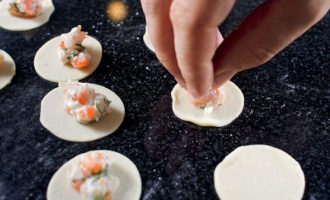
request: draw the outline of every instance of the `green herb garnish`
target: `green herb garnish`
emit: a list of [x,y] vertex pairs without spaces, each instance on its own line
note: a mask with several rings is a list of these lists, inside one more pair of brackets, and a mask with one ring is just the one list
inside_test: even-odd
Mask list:
[[101,195],[97,195],[99,196],[94,196],[94,200],[104,200],[103,196]]
[[97,173],[92,175],[93,178],[95,178],[93,181],[93,182],[98,180],[100,178],[104,176],[107,176],[108,175],[109,165],[106,165],[104,169]]
[[82,44],[76,44],[77,47],[79,47],[75,49],[77,50],[81,52],[82,52],[86,49],[85,48]]
[[73,61],[74,59],[74,57],[78,56],[78,53],[75,51],[71,51],[70,54],[70,61]]
[[11,6],[15,8],[15,12],[22,14],[26,14],[23,12],[22,13],[18,7],[18,6],[17,2],[14,2],[10,5],[13,5]]

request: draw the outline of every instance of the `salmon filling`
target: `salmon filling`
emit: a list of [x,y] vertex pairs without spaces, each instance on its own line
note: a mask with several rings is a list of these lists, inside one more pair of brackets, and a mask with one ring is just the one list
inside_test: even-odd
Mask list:
[[8,10],[11,15],[19,17],[27,18],[31,18],[35,17],[40,14],[42,8],[40,0],[11,0],[9,4],[9,6],[10,6]]
[[112,193],[116,190],[119,185],[119,179],[116,177],[110,175],[111,160],[105,156],[101,153],[97,152],[88,152],[80,157],[80,159],[76,165],[68,172],[68,178],[71,185],[75,190],[81,193],[85,200],[112,200]]
[[65,96],[64,105],[64,109],[75,118],[78,122],[83,123],[88,123],[94,121],[98,121],[107,114],[111,112],[110,108],[109,106],[111,102],[103,95],[95,92],[95,90],[91,88],[85,83],[80,83],[76,81],[72,82],[71,81],[67,82],[59,82],[59,86],[63,91]]
[[85,38],[87,34],[87,32],[82,32],[81,29],[82,28],[79,24],[79,26],[72,28],[72,29],[69,33],[63,34],[61,36],[61,41],[59,45],[59,48],[58,53],[62,63],[66,64],[70,64],[74,67],[80,69],[87,67],[89,65],[91,58],[84,46],[83,47],[82,43]]
[[214,88],[216,89],[211,89],[207,94],[199,98],[196,98],[192,96],[190,92],[188,92],[188,98],[189,102],[195,106],[205,110],[205,112],[211,112],[216,108],[222,105],[224,101],[225,95],[223,91],[218,88]]

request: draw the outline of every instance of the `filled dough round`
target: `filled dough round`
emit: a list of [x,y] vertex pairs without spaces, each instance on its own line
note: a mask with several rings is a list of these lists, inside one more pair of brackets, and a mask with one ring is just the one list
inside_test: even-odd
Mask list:
[[216,108],[210,113],[206,113],[204,110],[197,107],[190,103],[187,96],[187,91],[178,84],[174,87],[171,93],[172,99],[172,108],[175,115],[182,120],[189,121],[196,124],[200,126],[212,126],[219,127],[224,126],[230,123],[239,116],[243,109],[244,103],[244,97],[240,89],[232,82],[228,80],[221,88],[225,95],[224,104]]
[[34,29],[41,26],[47,22],[55,9],[52,0],[42,0],[42,9],[41,14],[33,18],[26,18],[18,17],[10,15],[8,11],[9,5],[10,0],[3,0],[1,1],[0,2],[0,27],[10,31],[26,31]]
[[105,95],[111,102],[110,106],[111,112],[102,118],[98,121],[87,124],[82,124],[78,122],[69,114],[65,111],[63,107],[64,101],[64,96],[63,92],[60,88],[56,88],[51,91],[42,99],[41,104],[40,121],[43,126],[56,136],[64,140],[72,141],[77,142],[86,142],[96,140],[104,137],[114,132],[121,124],[124,118],[125,113],[125,109],[122,101],[115,93],[108,89],[102,86],[94,84],[88,84],[88,86],[94,89],[98,93]]
[[[130,159],[123,155],[119,153],[113,151],[105,150],[98,150],[94,152],[100,152],[108,157],[112,160],[111,170],[111,174],[119,178],[120,184],[116,191],[113,194],[113,200],[136,200],[140,199],[141,192],[142,188],[141,178],[138,170],[134,163]],[[64,164],[53,176],[50,181],[47,190],[47,200],[82,200],[81,194],[72,188],[67,178],[67,174],[68,170],[78,162],[80,154]]]
[[62,63],[57,53],[61,39],[59,36],[52,39],[43,45],[37,52],[34,59],[34,65],[35,69],[39,76],[49,81],[54,82],[68,81],[69,79],[74,80],[80,80],[88,76],[95,71],[99,64],[101,60],[102,54],[102,47],[99,41],[94,38],[90,36],[86,36],[86,37],[82,44],[83,44],[90,55],[91,56],[91,60],[89,64],[86,68],[80,69],[74,68],[73,66],[67,65]]
[[285,152],[279,149],[266,145],[249,145],[237,148],[233,152],[226,156],[222,162],[216,167],[214,174],[215,189],[218,195],[221,200],[244,200],[248,199],[259,200],[278,200],[282,199],[291,200],[300,200],[303,196],[305,184],[304,174],[298,162]]
[[0,49],[0,51],[4,57],[3,63],[1,64],[0,69],[0,89],[4,88],[6,86],[10,83],[12,79],[15,74],[16,66],[14,61],[10,55],[4,51]]
[[151,50],[154,54],[155,50],[150,39],[147,29],[147,25],[145,29],[145,34],[144,34],[143,38],[145,45],[149,48],[150,52]]

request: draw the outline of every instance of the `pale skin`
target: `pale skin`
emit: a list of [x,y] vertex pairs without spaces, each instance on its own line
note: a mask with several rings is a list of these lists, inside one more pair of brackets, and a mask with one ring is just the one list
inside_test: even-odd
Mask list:
[[245,18],[237,29],[224,39],[218,30],[218,26],[224,21],[234,4],[236,0],[141,0],[143,10],[145,14],[149,35],[156,52],[156,56],[164,66],[174,77],[179,84],[191,92],[193,96],[200,97],[204,95],[213,87],[219,87],[234,76],[238,72],[248,69],[253,68],[265,63],[321,19],[328,11],[330,7],[330,0],[269,0],[259,6],[255,9]]

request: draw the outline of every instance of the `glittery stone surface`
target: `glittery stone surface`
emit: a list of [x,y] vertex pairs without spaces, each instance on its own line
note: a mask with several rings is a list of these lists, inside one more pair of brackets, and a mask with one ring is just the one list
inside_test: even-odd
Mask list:
[[[123,1],[128,7],[126,20],[120,23],[116,23],[107,18],[106,7],[107,1],[100,0],[74,1],[54,0],[56,9],[48,23],[38,29],[28,32],[18,33],[10,32],[0,29],[0,48],[6,51],[14,58],[17,68],[16,75],[9,86],[0,91],[0,200],[36,200],[45,199],[47,186],[52,176],[61,165],[76,155],[90,150],[107,149],[119,152],[129,157],[137,166],[142,177],[143,187],[141,199],[146,200],[171,199],[175,200],[192,199],[217,199],[213,182],[213,172],[216,166],[224,157],[238,146],[252,144],[267,144],[284,150],[296,159],[301,165],[306,177],[306,189],[303,199],[316,200],[330,199],[329,181],[330,177],[330,141],[329,134],[330,130],[329,105],[330,96],[329,41],[330,28],[329,15],[267,63],[260,67],[239,73],[232,79],[241,89],[245,97],[245,107],[240,117],[231,124],[222,128],[203,128],[177,119],[172,112],[170,92],[175,84],[174,80],[145,46],[142,39],[145,29],[145,19],[138,0]],[[99,68],[90,76],[83,81],[102,85],[116,92],[122,99],[126,108],[126,115],[122,126],[113,134],[100,140],[88,143],[75,143],[63,141],[50,134],[39,122],[40,100],[57,85],[46,81],[36,74],[33,65],[33,59],[36,51],[47,41],[79,24],[91,35],[99,39],[103,46],[103,57]],[[252,0],[238,1],[227,20],[219,27],[225,36],[237,27],[241,21],[258,3]]]

